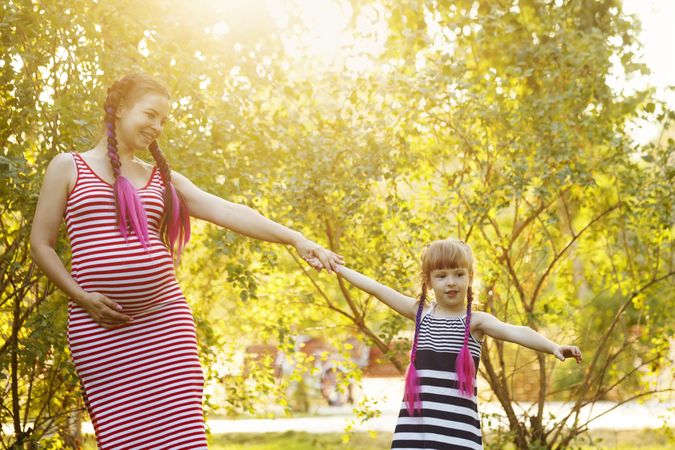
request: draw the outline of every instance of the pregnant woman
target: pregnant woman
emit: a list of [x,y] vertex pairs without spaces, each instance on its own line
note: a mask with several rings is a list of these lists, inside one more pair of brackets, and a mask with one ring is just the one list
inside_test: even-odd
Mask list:
[[[168,90],[155,79],[144,74],[133,74],[120,79],[109,88],[104,107],[105,135],[92,150],[81,153],[58,154],[47,167],[32,226],[31,250],[35,262],[56,285],[69,296],[68,341],[100,449],[207,449],[202,408],[203,376],[199,360],[193,315],[175,279],[174,265],[190,235],[190,216],[207,221],[250,237],[294,246],[299,254],[318,270],[324,268],[331,272],[342,262],[341,257],[308,240],[301,234],[266,218],[250,208],[221,199],[198,188],[185,177],[171,170],[157,143],[170,107]],[[64,218],[72,251],[72,266],[70,274],[54,249],[61,223]],[[154,165],[147,164],[136,156],[139,151],[152,154]]]

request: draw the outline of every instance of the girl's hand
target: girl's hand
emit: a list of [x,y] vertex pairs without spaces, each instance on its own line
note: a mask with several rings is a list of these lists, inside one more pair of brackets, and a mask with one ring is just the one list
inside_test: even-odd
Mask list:
[[580,361],[581,363],[582,357],[581,352],[577,346],[557,346],[553,352],[556,357],[562,361],[563,361],[567,358],[574,357],[579,365]]
[[125,314],[121,313],[122,307],[118,304],[104,295],[96,292],[89,292],[79,299],[78,304],[83,307],[88,314],[93,318],[93,320],[106,329],[112,329],[133,321],[132,317]]
[[316,270],[319,271],[324,268],[330,273],[334,272],[337,268],[337,266],[344,263],[343,257],[333,252],[322,247],[314,242],[304,238],[295,245],[296,250],[301,257]]

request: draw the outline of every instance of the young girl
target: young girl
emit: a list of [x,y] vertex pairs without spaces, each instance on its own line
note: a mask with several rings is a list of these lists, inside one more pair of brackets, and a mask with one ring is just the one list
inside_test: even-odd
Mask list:
[[[202,409],[203,376],[198,356],[195,327],[191,311],[176,281],[173,265],[190,236],[189,215],[258,239],[291,245],[317,269],[334,270],[342,258],[309,240],[301,234],[265,218],[250,208],[229,202],[201,190],[180,174],[171,170],[157,143],[169,110],[168,91],[153,78],[143,74],[125,76],[109,88],[104,108],[105,135],[94,148],[83,153],[59,154],[48,165],[35,213],[31,235],[31,251],[35,262],[56,285],[69,296],[68,342],[84,391],[86,404],[93,422],[99,449],[206,449],[206,442]],[[61,222],[64,217],[72,252],[72,270],[69,274],[54,249]],[[135,157],[137,152],[148,150],[156,164],[152,166]]]
[[[537,351],[553,354],[560,360],[571,357],[581,362],[581,354],[577,346],[559,346],[528,327],[506,324],[486,312],[472,312],[473,255],[468,245],[454,238],[431,243],[422,255],[421,292],[419,300],[406,296],[359,273],[346,267],[338,267],[337,273],[358,288],[374,296],[400,314],[415,321],[415,330],[404,396],[391,448],[470,449],[483,449],[479,417],[477,412],[475,379],[481,352],[481,345],[484,335],[520,344]],[[434,301],[427,302],[430,288],[434,294]]]

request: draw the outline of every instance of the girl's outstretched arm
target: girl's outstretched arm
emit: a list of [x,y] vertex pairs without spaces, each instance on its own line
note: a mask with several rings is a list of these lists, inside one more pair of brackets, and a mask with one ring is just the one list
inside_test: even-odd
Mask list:
[[472,313],[471,328],[481,332],[493,338],[513,342],[537,351],[552,354],[562,361],[573,356],[579,364],[582,358],[579,348],[575,346],[561,346],[551,341],[534,330],[526,326],[518,326],[505,323],[488,313],[476,311]]
[[378,282],[356,271],[344,266],[338,266],[337,274],[359,289],[372,295],[400,314],[414,321],[417,310],[417,302],[414,298],[406,296],[393,289]]
[[190,180],[176,172],[172,170],[172,179],[175,186],[183,196],[187,204],[191,216],[201,219],[250,237],[276,243],[290,244],[294,246],[300,256],[318,270],[324,268],[330,272],[334,271],[338,265],[344,262],[342,257],[308,239],[299,232],[293,230],[269,219],[247,206],[231,202],[206,192],[194,185]]

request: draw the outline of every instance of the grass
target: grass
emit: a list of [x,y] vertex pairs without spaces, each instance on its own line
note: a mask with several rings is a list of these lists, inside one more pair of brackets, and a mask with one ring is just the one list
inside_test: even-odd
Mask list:
[[[334,449],[349,450],[374,450],[389,449],[392,436],[388,433],[377,433],[374,437],[367,433],[354,433],[348,443],[344,441],[341,433],[319,434],[289,431],[281,433],[238,433],[213,435],[209,440],[209,450],[277,450],[281,449],[306,450],[330,450]],[[93,437],[87,437],[84,446],[84,450],[96,450],[96,445]]]
[[[379,433],[373,434],[361,432],[352,434],[349,442],[345,442],[341,433],[316,434],[312,433],[288,431],[283,433],[236,433],[225,435],[213,435],[210,439],[209,450],[278,450],[282,449],[305,450],[373,450],[389,449],[391,440],[391,433]],[[668,450],[673,448],[673,441],[661,430],[622,431],[598,430],[578,440],[571,448],[578,450]],[[95,450],[96,447],[92,437],[85,442],[84,450]],[[508,445],[503,449],[516,448]]]
[[379,450],[389,448],[391,440],[390,433],[377,433],[374,437],[366,433],[354,433],[349,442],[344,442],[341,433],[317,434],[290,431],[281,433],[219,435],[214,436],[209,447],[210,450],[275,450],[282,449],[305,450],[330,450],[334,449],[353,450]]
[[604,430],[598,430],[578,440],[576,444],[580,449],[585,450],[603,449],[604,450],[630,450],[634,449],[645,450],[668,450],[674,448],[675,442],[661,429],[647,429],[643,430],[626,430],[622,431]]

